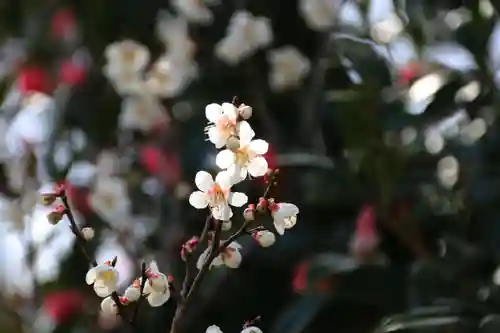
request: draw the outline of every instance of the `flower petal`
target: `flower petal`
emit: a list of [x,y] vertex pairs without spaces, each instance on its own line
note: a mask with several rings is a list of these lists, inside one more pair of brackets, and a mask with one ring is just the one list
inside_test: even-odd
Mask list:
[[229,119],[234,120],[236,120],[238,116],[238,112],[235,106],[231,103],[223,103],[221,107],[223,111],[223,114],[229,117]]
[[226,143],[227,137],[223,136],[221,132],[216,128],[214,127],[210,127],[212,128],[209,128],[207,133],[208,135],[209,141],[213,143],[217,149],[222,148]]
[[263,176],[267,173],[268,169],[268,165],[267,161],[262,157],[260,156],[253,159],[248,166],[248,172],[251,176],[255,177],[259,177]]
[[245,147],[249,145],[255,135],[255,133],[248,122],[244,121],[240,121],[238,125],[238,134],[240,139],[240,143],[242,147]]
[[220,118],[223,112],[223,111],[222,107],[218,104],[214,103],[210,103],[212,104],[207,105],[205,109],[205,114],[208,121],[214,123]]
[[248,148],[253,152],[258,155],[262,155],[267,153],[269,146],[268,142],[265,142],[267,141],[260,139],[256,139],[258,140],[253,140],[248,144]]
[[217,326],[216,325],[212,325],[207,328],[205,333],[222,333],[221,329]]
[[277,233],[280,235],[283,235],[285,231],[285,227],[284,222],[285,221],[281,220],[274,219],[274,223],[273,223]]
[[224,204],[222,205],[216,206],[212,208],[211,212],[213,217],[218,220],[225,221],[229,220],[233,215],[233,213],[231,209],[228,204]]
[[224,190],[228,190],[231,188],[232,184],[231,179],[231,175],[226,171],[222,171],[218,173],[216,177],[216,183]]
[[198,257],[196,265],[197,269],[200,270],[204,264],[207,259],[207,258],[209,254],[210,248],[208,248]]
[[236,184],[246,179],[247,177],[247,168],[241,166],[237,164],[232,164],[227,170],[231,177],[231,184],[235,185]]
[[207,192],[214,184],[214,182],[213,178],[208,172],[204,171],[200,171],[196,174],[195,179],[195,183],[199,190],[203,192]]
[[237,268],[240,266],[242,259],[241,253],[238,251],[233,251],[230,256],[222,257],[225,258],[224,263],[227,267],[232,268]]
[[278,203],[278,212],[281,216],[288,217],[293,216],[299,214],[299,208],[295,205],[291,203]]
[[107,285],[102,283],[97,280],[93,285],[95,293],[100,297],[106,297],[116,290],[116,288],[109,288],[111,287]]
[[216,157],[216,164],[219,168],[224,169],[226,169],[233,165],[235,161],[235,155],[231,150],[227,149],[226,149],[219,152]]
[[97,271],[96,267],[93,267],[87,272],[86,277],[86,283],[89,285],[93,284],[95,282],[97,275]]
[[207,207],[208,206],[207,195],[204,193],[200,191],[196,191],[190,194],[189,201],[190,205],[197,209],[203,209]]
[[239,192],[231,192],[228,198],[228,203],[233,206],[237,207],[241,207],[248,202],[248,198],[246,194]]
[[170,297],[170,292],[168,288],[167,288],[165,292],[160,293],[154,292],[147,296],[147,299],[149,303],[152,307],[158,307],[166,303]]

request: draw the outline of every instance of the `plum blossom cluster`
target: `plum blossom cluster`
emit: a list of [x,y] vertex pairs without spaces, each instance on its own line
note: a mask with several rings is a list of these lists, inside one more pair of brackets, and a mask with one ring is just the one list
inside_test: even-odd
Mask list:
[[[255,139],[255,132],[247,121],[252,115],[252,108],[244,104],[236,104],[236,97],[232,103],[210,104],[204,108],[208,124],[205,130],[209,141],[220,150],[216,158],[216,164],[222,169],[214,178],[208,171],[199,171],[196,175],[194,181],[198,189],[189,195],[189,202],[195,209],[207,209],[207,217],[203,231],[199,237],[192,237],[182,246],[180,256],[186,263],[186,274],[181,288],[174,288],[173,280],[159,270],[155,262],[142,263],[140,276],[122,293],[118,294],[119,273],[116,267],[117,257],[100,263],[90,258],[85,249],[87,241],[93,239],[95,232],[90,226],[80,229],[76,223],[63,185],[57,185],[52,192],[42,194],[41,201],[45,205],[54,207],[47,217],[49,222],[54,225],[60,222],[66,217],[82,251],[91,265],[84,279],[102,299],[101,306],[103,313],[125,317],[128,306],[135,304],[132,316],[127,322],[133,325],[141,300],[145,298],[151,307],[163,306],[171,297],[178,301],[176,314],[173,320],[171,332],[175,332],[177,325],[183,313],[182,309],[187,306],[207,272],[213,267],[224,266],[235,269],[240,266],[242,259],[242,247],[237,238],[248,235],[264,248],[274,244],[278,235],[282,235],[296,224],[299,208],[291,203],[277,202],[270,194],[277,183],[278,170],[270,170],[264,155],[268,152],[269,145],[264,139]],[[233,191],[233,187],[248,178],[264,177],[267,185],[263,194],[255,203],[249,203],[249,198],[245,193]],[[233,229],[233,207],[239,208],[248,205],[241,212],[242,220],[239,224],[237,230],[224,239],[222,233]],[[247,327],[243,331],[247,333],[255,332],[261,333],[260,329]],[[217,326],[210,326],[206,332],[217,330]]]

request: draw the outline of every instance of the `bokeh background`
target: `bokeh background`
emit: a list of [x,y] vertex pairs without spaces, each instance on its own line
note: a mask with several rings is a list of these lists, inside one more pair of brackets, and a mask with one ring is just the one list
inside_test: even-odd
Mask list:
[[[118,255],[121,288],[125,288],[139,273],[140,260],[156,260],[161,269],[181,281],[184,270],[179,254],[182,243],[202,230],[204,215],[187,204],[197,170],[215,170],[215,148],[205,141],[205,105],[231,101],[234,96],[254,109],[251,123],[258,135],[272,144],[267,162],[282,171],[275,195],[300,207],[299,222],[270,248],[262,249],[250,237],[242,239],[244,261],[238,270],[212,270],[183,328],[187,332],[201,332],[216,323],[225,332],[239,332],[244,322],[260,316],[259,325],[266,333],[322,332],[498,332],[500,297],[495,282],[495,270],[500,254],[500,42],[499,3],[487,0],[209,0],[113,0],[99,1],[45,0],[1,0],[0,5],[0,75],[2,103],[0,118],[1,203],[0,244],[0,332],[127,332],[117,320],[99,315],[99,300],[83,281],[88,266],[65,222],[52,227],[46,220],[47,211],[37,205],[37,196],[57,182],[66,182],[79,223],[97,231],[89,250],[100,260]],[[139,316],[141,333],[168,332],[176,304],[169,302],[161,308],[142,307]],[[253,179],[243,188],[256,199],[265,185]],[[134,57],[147,60],[141,76],[128,67]],[[150,89],[136,89],[137,78],[148,80]],[[239,21],[230,17],[244,10],[252,14]],[[117,43],[127,39],[132,55]]]

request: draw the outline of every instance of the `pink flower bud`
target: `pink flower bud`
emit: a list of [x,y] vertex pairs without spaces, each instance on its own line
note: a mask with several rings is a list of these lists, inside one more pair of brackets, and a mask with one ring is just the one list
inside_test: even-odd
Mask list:
[[255,210],[252,208],[249,207],[245,209],[243,213],[243,216],[246,221],[251,221],[255,220]]

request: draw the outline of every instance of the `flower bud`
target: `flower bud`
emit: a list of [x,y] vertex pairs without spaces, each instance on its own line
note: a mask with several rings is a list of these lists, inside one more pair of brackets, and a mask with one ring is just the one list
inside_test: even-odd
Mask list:
[[66,189],[64,184],[62,183],[58,183],[60,184],[56,184],[53,189],[54,191],[54,195],[58,197],[64,196],[65,194]]
[[88,241],[92,239],[95,235],[95,232],[93,228],[89,227],[85,227],[81,229],[81,233],[84,239]]
[[50,224],[55,225],[61,220],[66,212],[65,206],[61,205],[57,207],[51,212],[47,215],[47,218]]
[[253,233],[252,232],[252,237],[258,242],[260,246],[265,247],[269,247],[275,243],[276,239],[276,238],[275,234],[267,230],[263,230],[261,231],[257,231]]
[[250,118],[252,115],[253,111],[252,107],[249,106],[244,104],[241,104],[238,108],[239,115],[244,119],[246,120]]
[[226,147],[231,150],[234,150],[240,148],[240,141],[237,137],[233,136],[229,137],[226,143]]
[[268,206],[268,203],[266,199],[261,197],[260,199],[259,197],[259,201],[257,205],[256,209],[259,213],[263,213],[267,210]]
[[130,303],[131,301],[130,299],[124,296],[119,296],[119,300],[121,304],[126,305]]
[[222,224],[221,229],[222,227],[222,231],[227,231],[231,229],[232,227],[232,221],[230,220],[226,221],[223,221]]
[[57,198],[58,197],[54,194],[52,193],[48,193],[46,194],[42,194],[40,198],[40,203],[45,206],[49,206],[53,204]]
[[197,237],[192,237],[192,238],[182,245],[181,252],[181,258],[185,261],[187,260],[187,256],[192,253],[198,244],[199,242],[199,238]]
[[244,219],[247,221],[251,221],[255,220],[255,210],[254,205],[250,205],[244,210],[243,215]]
[[140,297],[140,284],[138,288],[134,285],[130,285],[126,290],[125,289],[124,296],[132,302],[137,301]]
[[111,296],[107,296],[109,297],[104,298],[101,303],[101,309],[104,314],[109,315],[116,315],[118,312],[118,308],[115,302]]

